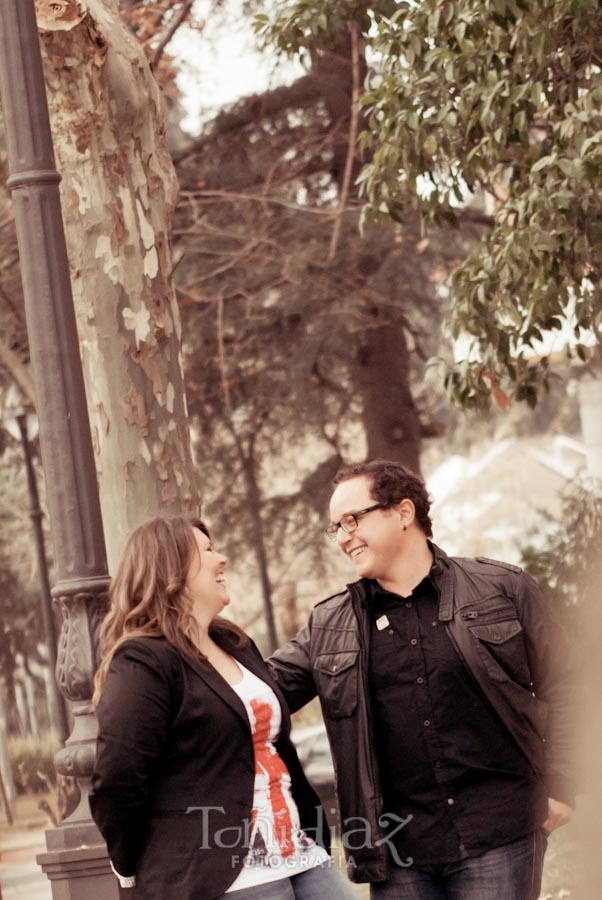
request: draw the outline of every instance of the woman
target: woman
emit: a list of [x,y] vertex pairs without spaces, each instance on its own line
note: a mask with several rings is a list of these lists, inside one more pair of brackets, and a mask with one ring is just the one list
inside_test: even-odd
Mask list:
[[356,894],[331,864],[325,848],[328,832],[317,797],[304,777],[290,737],[290,721],[286,705],[253,643],[238,627],[217,617],[229,601],[224,575],[227,559],[214,550],[206,527],[200,520],[156,518],[137,527],[127,541],[110,590],[110,608],[101,632],[102,660],[95,680],[99,735],[90,804],[93,816],[105,839],[114,869],[123,887],[135,886],[143,900],[248,900],[311,900],[351,900]]

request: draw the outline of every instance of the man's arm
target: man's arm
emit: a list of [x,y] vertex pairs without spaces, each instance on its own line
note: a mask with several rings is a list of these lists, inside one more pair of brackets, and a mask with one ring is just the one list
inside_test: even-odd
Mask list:
[[310,652],[312,621],[311,615],[308,624],[291,640],[285,645],[277,650],[267,661],[270,670],[285,698],[291,712],[295,712],[316,696],[317,692],[313,677],[313,671],[310,659]]
[[564,632],[551,616],[546,603],[535,581],[525,573],[520,573],[517,596],[520,618],[523,625],[534,690],[537,697],[548,704],[549,714],[545,746],[546,770],[549,798],[549,816],[544,826],[549,832],[568,822],[575,804],[576,787],[574,774],[576,769],[576,749],[575,744],[576,726],[575,717],[578,695],[576,687],[577,673],[575,654]]

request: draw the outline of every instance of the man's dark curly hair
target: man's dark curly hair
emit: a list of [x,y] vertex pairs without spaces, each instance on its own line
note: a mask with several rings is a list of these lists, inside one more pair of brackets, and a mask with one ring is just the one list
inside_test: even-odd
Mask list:
[[396,462],[382,459],[376,459],[368,462],[343,467],[338,471],[333,481],[335,485],[362,476],[370,478],[372,483],[371,492],[375,500],[387,507],[393,507],[405,499],[411,500],[415,507],[416,521],[427,537],[432,537],[432,524],[429,514],[431,502],[424,480],[409,469]]

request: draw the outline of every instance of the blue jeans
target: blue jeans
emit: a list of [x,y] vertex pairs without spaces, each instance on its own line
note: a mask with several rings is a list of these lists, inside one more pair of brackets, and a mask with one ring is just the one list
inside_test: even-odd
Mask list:
[[540,830],[532,834],[487,852],[477,857],[466,858],[456,863],[442,865],[438,874],[427,874],[412,867],[404,868],[392,865],[388,882],[372,884],[370,891],[371,900],[536,900],[540,895],[543,860],[547,842],[546,834]]
[[280,879],[266,884],[224,894],[217,900],[357,900],[357,894],[344,876],[336,869],[333,860],[291,877]]

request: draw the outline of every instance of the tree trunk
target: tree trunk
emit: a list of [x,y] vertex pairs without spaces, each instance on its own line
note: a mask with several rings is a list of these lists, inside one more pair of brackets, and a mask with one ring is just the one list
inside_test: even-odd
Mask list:
[[[366,433],[368,458],[382,457],[399,461],[415,471],[420,472],[420,425],[410,388],[409,354],[403,328],[394,323],[378,324],[379,312],[374,309],[375,325],[367,328],[361,339],[357,388],[363,399],[363,421]],[[325,104],[333,126],[341,125],[335,136],[333,151],[333,175],[341,192],[345,165],[349,149],[349,131],[351,123],[353,54],[351,36],[345,33],[331,50],[320,54],[312,70],[318,74]],[[356,145],[352,164],[351,193],[357,200],[358,188],[355,182],[362,165],[359,149]],[[364,83],[367,69],[363,47],[359,46],[357,64],[359,69],[360,85]],[[360,124],[364,117],[360,109]]]
[[298,604],[297,583],[294,581],[288,581],[282,587],[280,592],[282,609],[281,620],[281,625],[283,633],[283,641],[291,640],[297,633],[301,625],[299,618]]
[[190,446],[180,344],[181,326],[173,287],[169,243],[170,220],[178,192],[175,174],[165,146],[160,94],[143,52],[119,17],[117,0],[92,0],[64,5],[36,0],[56,156],[62,176],[62,202],[90,419],[95,452],[109,564],[113,567],[125,534],[139,521],[163,510],[194,509],[198,503],[198,489]]
[[357,374],[359,391],[363,401],[363,419],[367,442],[367,457],[371,459],[377,457],[395,460],[420,473],[420,423],[409,385],[409,354],[405,335],[401,326],[391,323],[369,328],[364,332],[358,358]]
[[12,768],[7,741],[7,725],[6,718],[3,707],[0,704],[0,776],[3,786],[3,795],[0,807],[4,807],[7,824],[12,825],[12,804],[16,795],[16,791],[12,772]]
[[[317,57],[312,68],[312,73],[320,87],[320,91],[324,99],[324,103],[330,117],[333,134],[331,144],[333,155],[332,172],[340,193],[343,183],[345,166],[349,150],[349,134],[352,110],[353,86],[353,52],[350,32],[344,32],[338,39],[331,49],[322,51]],[[362,163],[359,147],[355,146],[351,172],[352,195],[357,196],[358,190],[355,181],[361,169]],[[357,60],[359,83],[363,84],[366,78],[367,68],[363,46],[360,46]],[[363,129],[364,115],[362,108],[358,113],[361,124],[358,133]]]
[[272,593],[263,523],[261,514],[262,506],[260,491],[257,481],[254,453],[253,449],[249,448],[248,456],[241,453],[241,460],[243,467],[247,490],[249,509],[253,523],[253,530],[250,540],[254,550],[258,566],[263,599],[268,649],[271,654],[277,649],[278,643],[273,606]]

